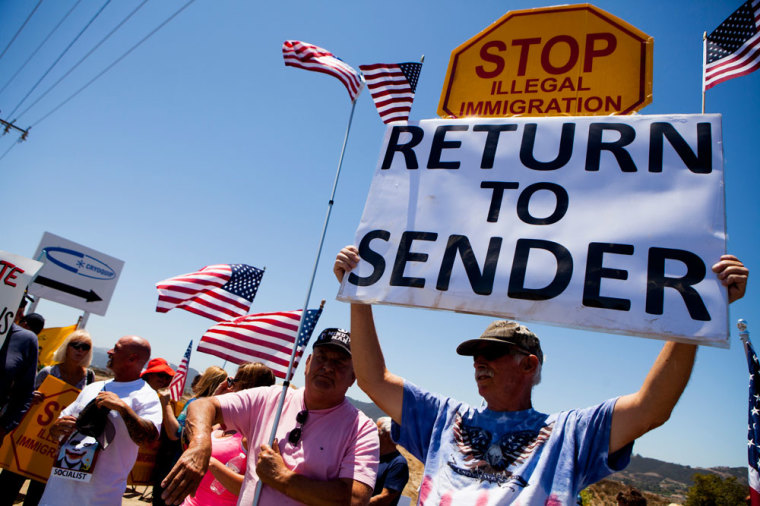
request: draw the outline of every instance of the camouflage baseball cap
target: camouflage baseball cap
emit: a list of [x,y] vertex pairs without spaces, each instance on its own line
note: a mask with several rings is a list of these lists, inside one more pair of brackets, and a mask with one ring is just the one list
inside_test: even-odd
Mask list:
[[504,344],[515,348],[526,353],[535,355],[539,359],[539,363],[543,363],[543,354],[538,337],[526,327],[514,321],[506,320],[496,320],[490,324],[479,338],[467,340],[459,345],[456,350],[458,354],[465,356],[473,356],[481,343],[487,342]]

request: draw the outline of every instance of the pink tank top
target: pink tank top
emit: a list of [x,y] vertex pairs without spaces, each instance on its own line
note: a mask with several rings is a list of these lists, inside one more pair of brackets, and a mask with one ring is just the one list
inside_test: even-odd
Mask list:
[[[188,496],[183,503],[183,506],[203,506],[212,505],[217,506],[236,505],[238,496],[225,489],[221,494],[218,494],[211,489],[211,484],[215,479],[211,471],[207,471],[199,485],[194,497]],[[239,455],[244,450],[242,446],[242,437],[240,433],[235,433],[234,435],[226,437],[216,437],[222,431],[214,431],[211,436],[212,447],[210,455],[226,465],[231,460]],[[245,473],[245,466],[243,466],[241,474]]]

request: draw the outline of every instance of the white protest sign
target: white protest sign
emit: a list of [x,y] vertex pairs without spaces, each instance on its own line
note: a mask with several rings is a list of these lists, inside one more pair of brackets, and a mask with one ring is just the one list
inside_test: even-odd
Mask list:
[[555,118],[429,120],[388,127],[356,240],[363,261],[342,283],[339,300],[445,309],[618,333],[728,347],[727,293],[709,268],[725,251],[725,220],[721,124],[719,115],[670,115]]
[[44,265],[34,282],[29,288],[29,292],[33,295],[96,314],[105,315],[123,266],[123,261],[49,232],[45,232],[35,254],[35,258],[43,261]]
[[0,348],[4,342],[16,315],[25,290],[37,272],[43,266],[40,262],[0,250]]

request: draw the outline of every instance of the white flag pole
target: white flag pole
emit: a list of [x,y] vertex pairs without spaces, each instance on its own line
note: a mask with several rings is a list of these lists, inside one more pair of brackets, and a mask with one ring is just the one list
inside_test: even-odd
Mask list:
[[740,331],[739,336],[745,347],[749,341],[749,334],[746,320],[742,319],[738,319],[737,326]]
[[[335,176],[319,243],[310,282],[308,287],[301,317],[295,343],[291,355],[285,381],[283,383],[283,388],[278,403],[275,419],[269,439],[269,447],[273,444],[280,419],[286,393],[289,388],[295,356],[298,348],[297,343],[303,329],[315,277],[329,221],[346,148],[348,138],[354,113],[357,97],[353,100],[349,119]],[[260,498],[262,483],[260,479],[258,480],[252,505],[257,506]]]
[[701,113],[704,114],[705,112],[705,83],[706,73],[707,55],[706,36],[707,36],[706,32],[703,32],[703,57],[702,80],[702,94]]

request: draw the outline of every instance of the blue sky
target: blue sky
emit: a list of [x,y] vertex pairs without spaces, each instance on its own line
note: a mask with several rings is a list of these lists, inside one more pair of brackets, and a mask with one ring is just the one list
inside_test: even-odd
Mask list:
[[[28,141],[12,148],[0,162],[4,193],[0,210],[5,222],[0,249],[31,257],[46,230],[126,261],[106,317],[91,316],[88,327],[98,346],[111,346],[120,335],[135,333],[150,340],[155,355],[178,363],[190,338],[196,342],[212,322],[187,312],[155,313],[155,282],[214,263],[246,263],[267,269],[252,311],[257,312],[297,309],[303,304],[350,108],[346,90],[332,77],[284,67],[280,47],[285,39],[300,39],[327,48],[353,66],[369,63],[425,60],[410,119],[434,118],[451,50],[512,9],[553,5],[543,1],[459,1],[322,4],[313,2],[259,2],[198,0],[92,85],[54,113],[39,121],[186,2],[150,2],[72,73],[17,121],[21,127],[32,126]],[[732,349],[700,348],[692,379],[668,424],[637,441],[634,451],[645,456],[696,466],[745,465],[747,370],[734,321],[747,318],[751,333],[760,296],[752,281],[746,298],[731,306]],[[534,391],[534,406],[543,412],[586,406],[638,389],[662,344],[658,341],[531,324],[542,340],[547,357],[542,384]],[[738,6],[738,2],[705,0],[620,2],[599,0],[595,4],[654,37],[654,100],[641,114],[696,113],[700,111],[702,31],[711,31]],[[470,360],[454,354],[460,340],[477,336],[492,318],[418,309],[377,307],[376,318],[389,369],[418,384],[478,405]],[[760,265],[756,189],[760,184],[755,144],[760,108],[760,72],[721,84],[708,92],[706,113],[722,113],[729,248],[752,269]],[[348,306],[335,300],[337,286],[330,269],[338,248],[353,241],[377,158],[384,128],[366,91],[359,99],[310,306],[328,300],[318,327],[348,326]],[[84,0],[24,71],[0,95],[0,117],[5,118],[104,2]],[[45,2],[0,61],[0,87],[13,74],[75,1]],[[22,112],[138,4],[137,0],[111,3],[18,110]],[[36,2],[0,1],[0,50],[4,49]],[[45,300],[38,307],[53,327],[73,323],[80,312]],[[191,365],[198,370],[221,362],[217,358],[194,352]],[[0,136],[0,156],[7,151],[17,136]],[[355,386],[348,395],[367,399]]]

